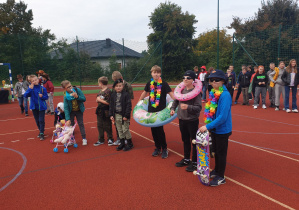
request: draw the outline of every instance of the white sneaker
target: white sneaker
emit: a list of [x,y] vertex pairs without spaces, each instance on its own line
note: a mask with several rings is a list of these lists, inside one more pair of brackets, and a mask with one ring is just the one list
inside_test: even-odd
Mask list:
[[87,140],[85,139],[82,140],[82,145],[85,146],[87,145]]
[[257,106],[255,104],[253,108],[256,109],[257,109]]
[[281,109],[284,110],[285,110],[285,108]]
[[276,106],[275,111],[279,111],[279,108],[277,107]]
[[289,113],[292,111],[289,109],[287,109],[286,112]]
[[297,109],[293,109],[292,112],[297,113],[298,113],[298,110]]
[[120,140],[118,139],[115,141],[114,141],[112,145],[115,146],[117,146],[121,144]]
[[108,141],[108,146],[112,146],[113,144],[113,142],[110,138]]
[[264,109],[266,109],[267,108],[265,104],[263,104],[262,107]]

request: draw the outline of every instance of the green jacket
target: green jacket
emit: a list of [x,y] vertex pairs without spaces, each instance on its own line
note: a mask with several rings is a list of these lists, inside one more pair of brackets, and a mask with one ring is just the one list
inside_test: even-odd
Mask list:
[[[78,88],[74,87],[75,90],[78,96],[78,98],[74,100],[77,100],[79,108],[82,113],[85,111],[84,103],[86,100],[86,99],[82,91]],[[65,92],[64,94],[64,105],[65,119],[66,121],[70,120],[70,114],[72,110],[72,102],[71,100],[67,100],[66,97]]]

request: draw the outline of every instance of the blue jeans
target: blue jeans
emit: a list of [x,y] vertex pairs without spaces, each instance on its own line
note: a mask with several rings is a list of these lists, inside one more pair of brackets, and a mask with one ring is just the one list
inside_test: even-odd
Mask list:
[[41,111],[34,109],[33,108],[32,113],[33,113],[36,124],[40,132],[40,133],[44,133],[45,125],[45,110]]
[[292,110],[297,109],[296,98],[297,91],[297,87],[295,87],[285,86],[285,96],[284,101],[285,109],[289,109],[289,102],[290,88],[292,88]]
[[202,93],[202,99],[205,100],[206,100],[206,87],[203,83],[202,91],[203,95]]
[[[25,109],[25,113],[28,113],[28,105],[27,100],[28,102],[27,97],[26,99],[23,95],[22,97],[18,97],[19,105],[20,106],[22,111]],[[23,105],[24,102],[24,107]]]

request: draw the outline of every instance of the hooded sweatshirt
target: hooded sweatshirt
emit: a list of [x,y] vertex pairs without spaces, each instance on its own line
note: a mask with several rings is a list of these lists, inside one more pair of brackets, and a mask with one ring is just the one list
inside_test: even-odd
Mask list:
[[276,82],[273,78],[275,74],[275,71],[274,71],[271,73],[269,75],[270,80],[275,83],[280,85],[285,86],[285,83],[283,82],[281,78],[283,73],[285,70],[285,68],[281,69],[282,68],[278,68],[279,70],[279,74],[276,80]]

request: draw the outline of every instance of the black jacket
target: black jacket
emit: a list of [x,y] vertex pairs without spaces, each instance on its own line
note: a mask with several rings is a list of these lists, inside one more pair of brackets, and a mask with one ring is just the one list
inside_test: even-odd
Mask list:
[[250,83],[250,81],[251,77],[250,77],[249,73],[245,72],[247,73],[243,74],[242,71],[239,76],[239,81],[238,81],[242,89],[243,88],[249,87]]
[[[286,71],[284,71],[281,78],[283,82],[284,82],[286,86],[290,85],[291,79],[291,74]],[[294,87],[298,87],[297,86],[299,82],[299,73],[297,73],[295,74]]]
[[[127,117],[125,118],[130,119],[130,117],[132,109],[131,97],[129,93],[128,93],[123,90],[121,93],[121,97],[120,102],[121,100],[122,114],[121,112],[122,117]],[[115,113],[116,99],[117,95],[116,97],[117,92],[114,91],[111,96],[110,100],[109,109],[109,114],[110,118],[112,115],[115,119]]]
[[[256,74],[253,79],[253,83],[255,84],[255,87],[266,87],[268,82],[268,77],[266,73],[261,73],[263,74],[256,73]],[[260,82],[265,82],[265,84],[260,84],[262,85],[257,84]]]

